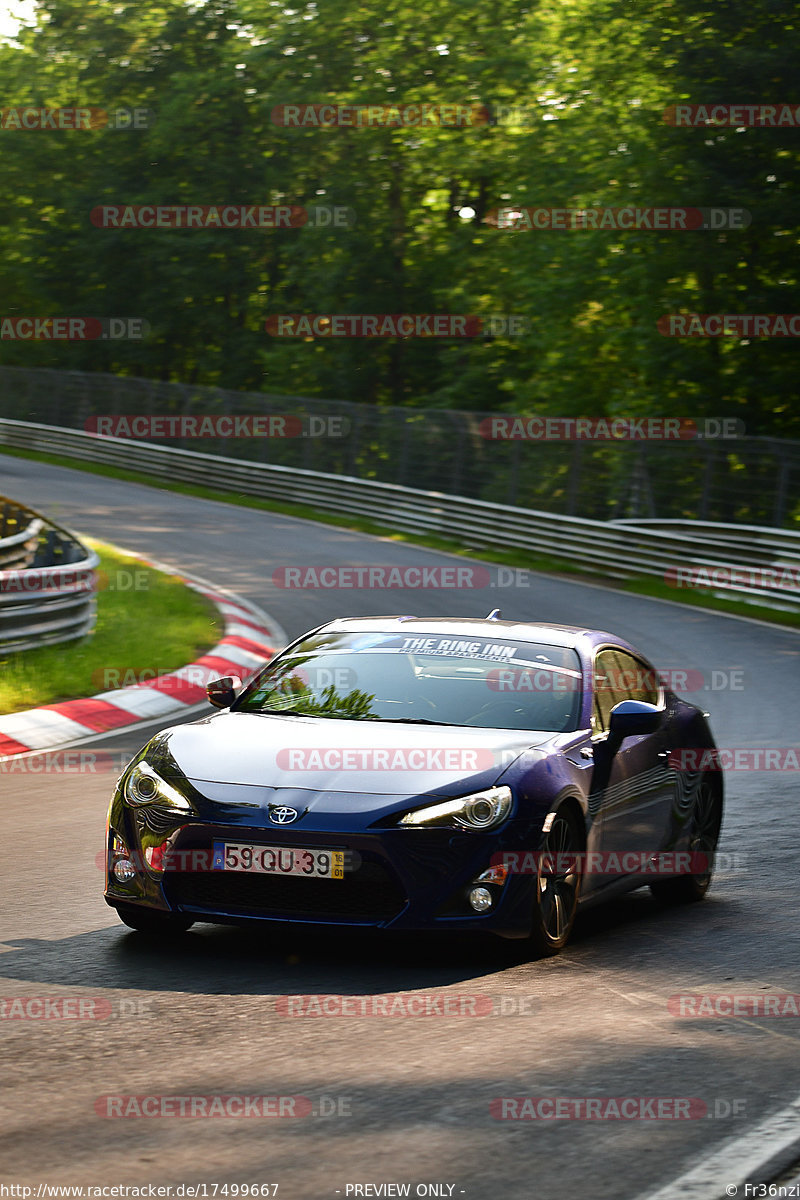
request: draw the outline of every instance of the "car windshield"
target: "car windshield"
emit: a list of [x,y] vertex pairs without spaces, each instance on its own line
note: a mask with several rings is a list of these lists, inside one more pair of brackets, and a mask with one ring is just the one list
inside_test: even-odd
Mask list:
[[408,636],[382,633],[320,632],[302,641],[263,670],[233,706],[235,711],[273,713],[320,717],[561,732],[577,729],[581,697],[581,669],[578,654],[570,648],[479,636],[466,637],[437,633]]

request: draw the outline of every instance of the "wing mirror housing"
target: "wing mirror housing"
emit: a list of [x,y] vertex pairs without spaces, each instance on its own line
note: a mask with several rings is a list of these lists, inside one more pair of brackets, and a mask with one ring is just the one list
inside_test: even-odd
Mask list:
[[206,694],[209,701],[213,706],[222,709],[228,708],[232,705],[243,685],[242,680],[236,676],[227,676],[210,681],[206,686]]
[[643,701],[628,699],[621,702],[612,708],[610,715],[609,728],[610,737],[616,741],[621,741],[627,737],[652,733],[659,728],[663,715],[663,710],[656,706]]

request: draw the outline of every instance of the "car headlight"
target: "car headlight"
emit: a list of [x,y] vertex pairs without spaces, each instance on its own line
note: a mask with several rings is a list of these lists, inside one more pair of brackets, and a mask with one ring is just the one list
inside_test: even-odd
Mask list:
[[124,795],[128,804],[135,807],[151,804],[165,805],[186,811],[192,811],[192,807],[188,800],[175,788],[165,780],[146,761],[140,761],[131,768],[124,785]]
[[504,786],[491,788],[463,797],[434,804],[405,814],[398,823],[407,826],[447,826],[479,831],[494,828],[506,819],[512,807],[512,794],[510,788]]

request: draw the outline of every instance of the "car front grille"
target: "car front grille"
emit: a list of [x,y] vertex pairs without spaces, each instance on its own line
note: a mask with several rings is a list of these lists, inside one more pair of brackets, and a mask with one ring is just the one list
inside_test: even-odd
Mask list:
[[163,880],[166,897],[171,906],[198,908],[213,913],[225,913],[233,915],[275,917],[299,917],[307,920],[380,922],[390,920],[400,912],[406,901],[399,886],[379,863],[362,862],[358,870],[342,880],[312,879],[233,871],[167,872]]

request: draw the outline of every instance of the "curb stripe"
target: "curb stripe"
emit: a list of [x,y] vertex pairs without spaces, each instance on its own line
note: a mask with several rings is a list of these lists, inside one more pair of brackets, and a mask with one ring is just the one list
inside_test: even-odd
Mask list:
[[29,751],[29,747],[18,741],[5,735],[0,733],[0,758],[18,754]]
[[39,711],[52,711],[88,727],[93,731],[102,732],[128,724],[129,720],[119,709],[97,698],[93,697],[44,706]]
[[7,716],[3,719],[0,728],[0,733],[10,733],[18,740],[24,740],[27,749],[39,749],[48,748],[68,740],[75,740],[87,736],[96,731],[59,713],[43,708]]
[[265,649],[274,654],[274,648],[266,642],[258,642],[251,639],[234,635],[224,637],[216,648],[224,646],[234,646],[255,654],[260,658],[264,657],[263,652]]
[[150,681],[146,681],[141,685],[155,692],[178,699],[183,703],[189,704],[205,697],[205,687],[201,685],[174,675],[166,675]]
[[199,662],[195,665],[209,666],[215,673],[212,678],[222,677],[232,675],[242,676],[242,670],[241,665],[230,660],[217,655],[210,654],[197,661]]
[[134,685],[100,693],[92,697],[70,700],[0,717],[0,759],[36,750],[46,749],[88,737],[92,734],[133,727],[143,721],[174,715],[206,699],[205,682],[221,676],[236,675],[247,681],[275,654],[275,632],[246,604],[199,581],[183,577],[139,554],[132,557],[176,578],[215,604],[223,621],[224,632],[220,642],[194,662],[166,675]]
[[106,693],[102,699],[129,714],[128,726],[132,726],[143,720],[150,720],[175,713],[185,706],[174,697],[159,692],[143,685],[119,689],[119,693]]

